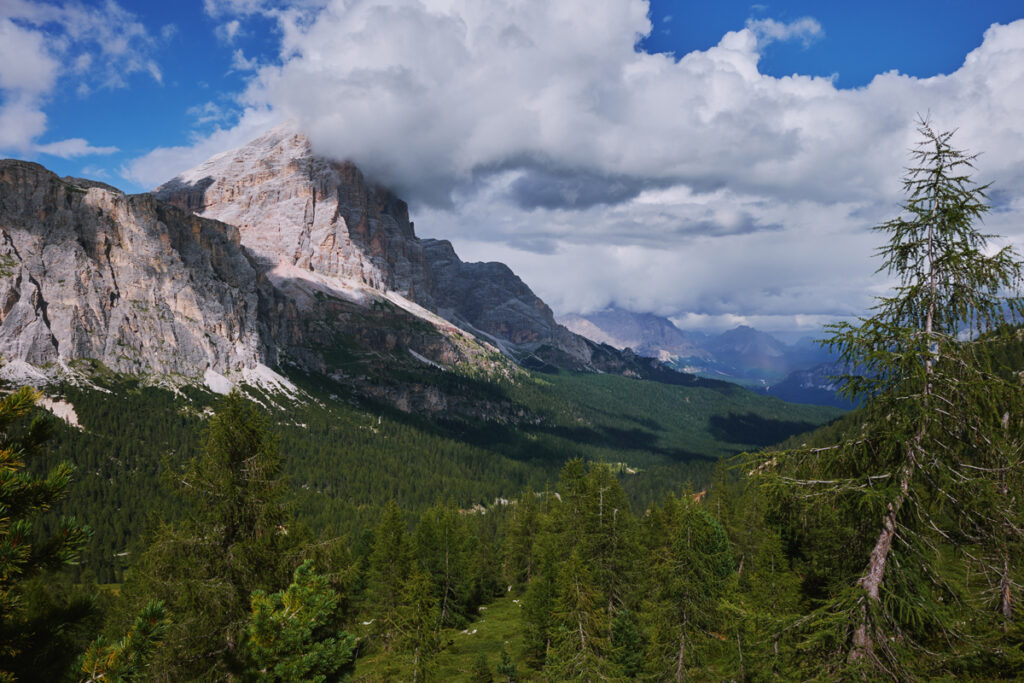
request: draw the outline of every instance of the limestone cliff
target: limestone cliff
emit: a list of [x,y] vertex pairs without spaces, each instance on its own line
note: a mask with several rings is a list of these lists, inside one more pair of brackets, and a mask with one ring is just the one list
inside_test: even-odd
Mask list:
[[406,384],[395,378],[470,365],[476,373],[507,375],[513,368],[496,350],[528,367],[610,372],[655,377],[664,370],[634,356],[580,337],[556,322],[550,308],[503,263],[463,263],[448,241],[417,239],[404,202],[366,179],[354,165],[316,157],[307,138],[282,125],[239,149],[223,153],[160,187],[154,194],[128,195],[101,183],[57,176],[36,164],[12,160],[0,163],[0,378],[92,358],[119,372],[204,379],[219,391],[231,385],[224,376],[262,377],[283,363],[339,379],[359,392],[414,409],[448,410],[459,398]]
[[155,189],[154,196],[182,208],[238,227],[242,243],[269,268],[282,264],[334,277],[352,279],[375,289],[395,291],[417,301],[429,300],[428,272],[419,240],[415,239],[406,204],[384,188],[369,183],[352,163],[335,163],[313,155],[308,139],[283,124],[241,148],[220,154]]
[[0,160],[0,350],[9,368],[25,362],[34,366],[58,366],[79,358],[97,359],[113,370],[132,373],[201,375],[207,368],[222,374],[264,362],[268,350],[259,337],[257,272],[241,248],[238,231],[229,225],[200,217],[159,202],[149,195],[130,196],[103,184],[71,178],[61,179],[35,163]]

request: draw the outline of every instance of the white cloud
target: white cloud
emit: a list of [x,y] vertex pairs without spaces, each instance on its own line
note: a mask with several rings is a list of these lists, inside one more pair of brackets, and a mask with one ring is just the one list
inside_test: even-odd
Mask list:
[[[506,261],[558,311],[587,310],[615,303],[663,313],[754,316],[847,316],[862,312],[885,283],[873,276],[870,256],[879,239],[866,228],[894,214],[916,114],[930,112],[938,128],[960,127],[956,143],[985,154],[979,162],[982,180],[996,179],[996,200],[1005,210],[991,217],[988,226],[1022,239],[1021,208],[1012,209],[1024,179],[1024,20],[992,28],[956,72],[924,79],[887,72],[858,90],[840,90],[831,79],[796,75],[777,79],[759,72],[760,51],[772,40],[816,40],[825,30],[811,17],[785,24],[765,17],[725,35],[716,46],[680,58],[637,52],[635,44],[652,29],[643,0],[532,2],[497,0],[333,0],[317,13],[307,3],[282,10],[249,0],[205,1],[208,13],[223,19],[262,11],[277,20],[281,31],[280,65],[260,67],[242,101],[255,110],[298,120],[323,155],[348,158],[410,200],[420,234],[452,238],[463,257]],[[194,147],[155,151],[128,169],[133,178],[155,185],[243,136],[239,127],[199,141]]]
[[41,33],[20,27],[8,18],[0,16],[0,89],[33,95],[38,95],[49,91],[55,84],[60,65],[47,49],[45,38]]
[[46,128],[46,116],[33,98],[22,96],[7,100],[0,105],[0,150],[8,149],[21,151],[26,149],[28,142],[42,134]]
[[770,19],[748,19],[745,27],[758,37],[759,44],[764,45],[776,41],[800,40],[805,47],[824,37],[824,30],[818,21],[811,17],[803,17],[792,22],[786,23]]
[[84,138],[72,138],[45,144],[37,145],[33,148],[37,152],[66,159],[76,157],[90,155],[106,155],[115,153],[120,150],[116,147],[111,146],[101,147],[95,147],[89,144]]
[[234,42],[235,38],[240,34],[241,24],[238,19],[234,19],[218,26],[215,31],[218,38],[224,42],[230,44]]
[[256,58],[248,59],[245,57],[242,49],[238,48],[233,52],[232,61],[232,70],[241,72],[254,71],[259,67],[259,63]]
[[186,114],[194,118],[199,126],[209,123],[222,123],[233,118],[233,113],[226,110],[215,102],[209,101],[201,105],[196,105],[191,107],[186,110]]
[[83,98],[97,89],[125,87],[129,76],[144,72],[159,83],[163,79],[160,69],[150,56],[155,44],[143,25],[134,16],[112,0],[95,7],[73,2],[58,4],[20,0],[3,0],[0,6],[0,150],[11,150],[21,154],[40,152],[62,156],[109,153],[115,148],[90,146],[85,140],[73,139],[39,145],[35,140],[45,134],[47,117],[45,111],[48,99],[58,87],[66,87]]

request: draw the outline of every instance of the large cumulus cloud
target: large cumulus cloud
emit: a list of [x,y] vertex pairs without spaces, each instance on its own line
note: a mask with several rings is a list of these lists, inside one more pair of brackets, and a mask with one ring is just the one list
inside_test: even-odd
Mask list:
[[[761,18],[724,35],[716,46],[678,58],[637,50],[637,40],[651,31],[647,3],[639,0],[594,3],[589,0],[333,0],[313,11],[308,3],[272,11],[281,28],[280,63],[259,69],[241,100],[248,108],[296,119],[322,154],[349,159],[411,200],[420,233],[451,238],[467,257],[505,260],[559,310],[597,309],[612,302],[700,321],[704,317],[767,316],[796,323],[861,313],[884,284],[873,277],[871,225],[895,212],[916,115],[928,115],[938,128],[960,127],[957,143],[985,154],[979,164],[981,180],[997,180],[992,225],[1017,240],[1021,235],[1019,190],[1024,179],[1024,21],[992,27],[956,72],[924,79],[885,72],[861,89],[839,90],[830,79],[796,75],[779,78],[760,73],[759,57],[773,40],[827,40],[827,30],[810,17],[787,24]],[[260,2],[210,2],[221,16],[267,11]],[[141,159],[135,171],[143,178],[147,160]]]

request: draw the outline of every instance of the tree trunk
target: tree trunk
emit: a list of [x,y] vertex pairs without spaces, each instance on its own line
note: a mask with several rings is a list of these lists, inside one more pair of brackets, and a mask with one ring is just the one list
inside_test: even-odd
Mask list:
[[[865,592],[868,600],[878,602],[882,583],[888,558],[896,531],[898,514],[908,494],[910,481],[914,471],[916,462],[914,451],[923,437],[923,428],[918,433],[913,443],[907,445],[907,460],[900,472],[899,489],[895,499],[888,504],[887,511],[883,519],[883,527],[871,553],[866,572],[857,583]],[[850,661],[858,661],[873,655],[873,643],[869,630],[869,602],[862,605],[860,625],[854,630],[849,657]]]
[[739,677],[740,681],[745,681],[745,674],[743,662],[743,656],[742,649],[741,636],[739,632],[737,632],[737,645],[739,665]]
[[685,644],[686,620],[685,617],[681,630],[676,670],[675,675],[675,682],[680,683],[684,678],[684,666]]
[[1008,622],[1012,621],[1013,613],[1009,558],[1004,550],[1003,557],[1003,569],[1000,581],[1000,611],[1006,622],[1003,626],[1004,632],[1008,629]]

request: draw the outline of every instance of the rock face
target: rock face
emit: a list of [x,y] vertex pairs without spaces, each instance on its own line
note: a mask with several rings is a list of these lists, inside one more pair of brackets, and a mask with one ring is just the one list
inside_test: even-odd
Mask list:
[[545,363],[576,369],[599,369],[594,346],[557,323],[549,307],[505,265],[498,263],[464,263],[447,241],[416,238],[406,204],[384,188],[370,184],[352,163],[332,162],[314,155],[309,140],[285,123],[243,147],[216,156],[159,187],[154,195],[179,207],[238,226],[242,243],[269,269],[302,269],[318,275],[341,278],[385,292],[394,291],[496,346],[519,361],[539,354]]
[[95,359],[120,372],[201,375],[206,368],[222,374],[272,360],[273,350],[261,340],[259,316],[260,296],[257,271],[241,247],[238,231],[230,225],[206,219],[162,203],[147,195],[129,196],[104,184],[57,176],[35,163],[0,160],[0,352],[9,365],[20,361],[40,367],[84,358]]
[[242,244],[269,267],[284,264],[330,276],[354,279],[375,289],[395,291],[420,302],[429,288],[422,247],[415,238],[406,204],[384,188],[368,184],[360,171],[351,163],[334,163],[313,155],[308,139],[283,124],[241,148],[217,155],[159,187],[153,195],[183,209],[239,227]]

